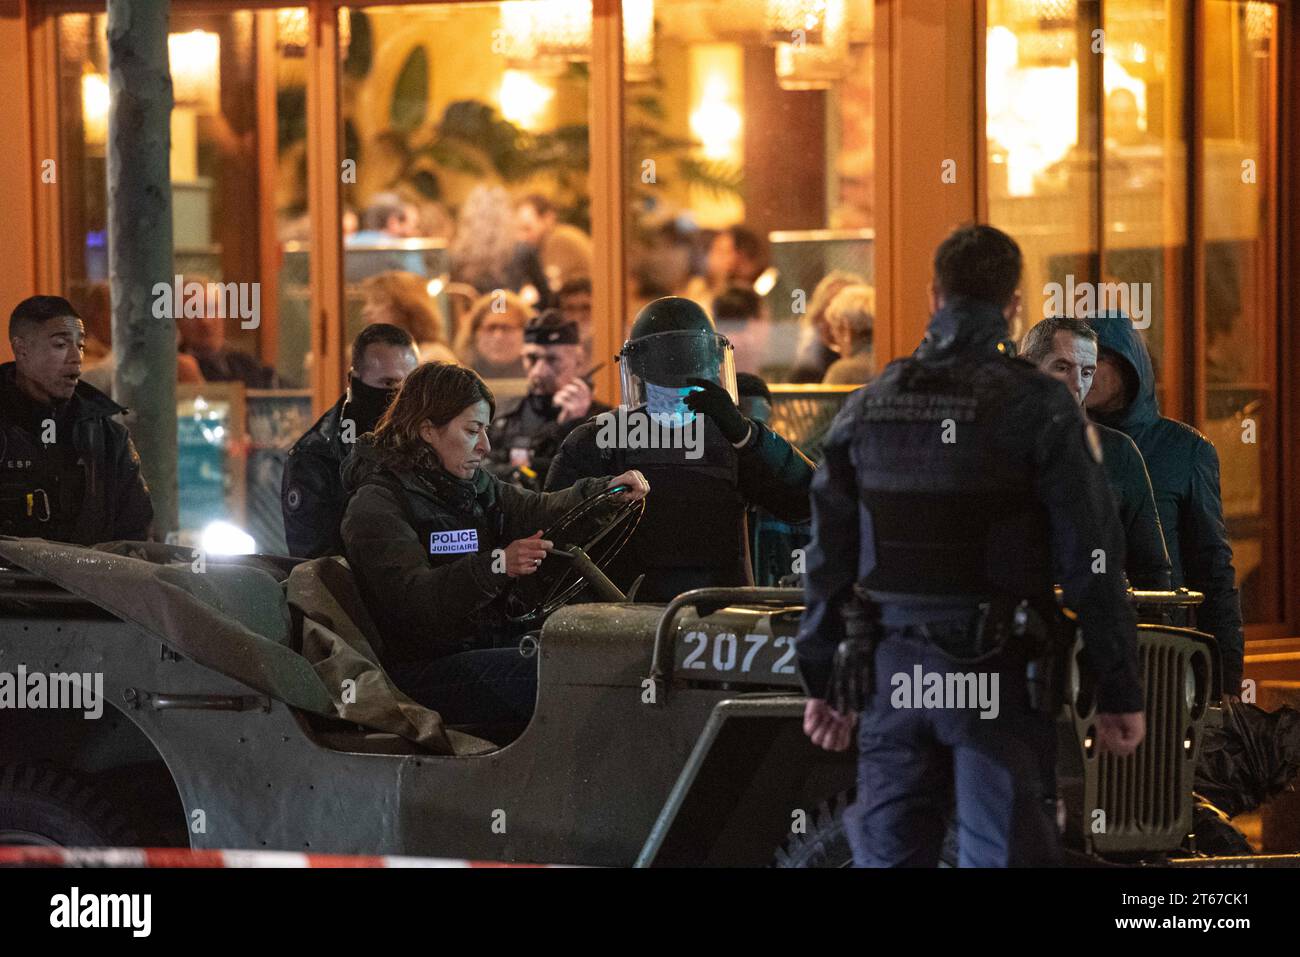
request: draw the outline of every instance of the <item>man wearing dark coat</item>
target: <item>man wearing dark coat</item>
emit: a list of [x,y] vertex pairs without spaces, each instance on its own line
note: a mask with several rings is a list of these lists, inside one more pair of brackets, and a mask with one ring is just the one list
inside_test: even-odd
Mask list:
[[[1099,424],[1097,430],[1103,454],[1103,465],[1116,502],[1126,541],[1126,571],[1130,584],[1136,589],[1165,590],[1170,588],[1171,566],[1149,477],[1140,452],[1128,435]],[[1097,341],[1095,332],[1082,320],[1061,317],[1044,319],[1029,330],[1021,341],[1020,355],[1046,374],[1064,383],[1081,405],[1090,390],[1097,367]]]
[[353,343],[348,391],[290,448],[282,478],[281,501],[288,551],[293,557],[310,558],[344,554],[340,532],[346,502],[340,468],[360,436],[373,430],[405,378],[419,364],[415,341],[407,331],[388,323],[374,323],[364,328]]
[[16,360],[0,365],[0,534],[87,545],[116,540],[147,540],[153,515],[149,491],[141,474],[140,461],[125,426],[114,418],[127,410],[81,379],[85,333],[83,322],[66,298],[36,295],[18,304],[10,317],[9,337]]
[[1191,426],[1160,415],[1155,393],[1155,376],[1147,347],[1126,315],[1108,314],[1089,320],[1099,339],[1098,370],[1085,404],[1092,419],[1126,433],[1140,449],[1149,473],[1172,566],[1173,587],[1185,587],[1202,592],[1206,598],[1195,614],[1198,627],[1216,637],[1223,665],[1223,687],[1226,695],[1239,696],[1243,671],[1244,641],[1241,611],[1230,546],[1223,519],[1219,459],[1212,442]]

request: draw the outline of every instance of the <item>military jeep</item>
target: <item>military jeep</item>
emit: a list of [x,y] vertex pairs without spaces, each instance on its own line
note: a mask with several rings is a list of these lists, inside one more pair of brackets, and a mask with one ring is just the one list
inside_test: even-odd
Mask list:
[[[0,844],[127,845],[286,850],[593,865],[841,866],[850,862],[840,817],[854,790],[854,753],[830,754],[812,747],[801,731],[803,704],[793,647],[803,599],[797,589],[704,589],[683,594],[666,606],[617,601],[571,604],[554,611],[522,653],[539,655],[539,692],[534,716],[524,729],[447,728],[450,752],[340,717],[337,696],[301,651],[311,611],[285,604],[286,582],[309,570],[290,560],[259,557],[216,559],[198,576],[180,561],[154,561],[53,543],[0,538],[0,672],[103,674],[104,714],[96,721],[68,709],[0,710]],[[1191,630],[1148,622],[1139,635],[1149,735],[1134,757],[1114,758],[1094,748],[1092,688],[1074,653],[1060,723],[1060,785],[1068,846],[1095,859],[1162,860],[1183,845],[1192,823],[1192,770],[1218,688],[1211,641]],[[319,559],[329,570],[346,588],[350,580],[341,559]]]

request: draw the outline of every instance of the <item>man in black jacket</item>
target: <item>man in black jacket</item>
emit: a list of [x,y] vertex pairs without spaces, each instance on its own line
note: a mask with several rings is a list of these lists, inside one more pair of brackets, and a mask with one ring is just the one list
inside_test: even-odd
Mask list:
[[80,378],[85,335],[82,321],[66,298],[38,295],[20,302],[11,315],[8,333],[16,361],[0,365],[0,533],[86,545],[115,540],[146,540],[153,515],[149,492],[140,471],[140,461],[124,425],[113,418],[128,411]]
[[1094,420],[1124,432],[1135,442],[1146,462],[1172,565],[1172,585],[1200,591],[1206,597],[1195,613],[1198,627],[1216,637],[1223,666],[1223,688],[1226,696],[1239,696],[1243,670],[1244,642],[1241,611],[1230,546],[1223,520],[1218,454],[1210,441],[1191,426],[1160,415],[1155,393],[1155,377],[1148,349],[1129,319],[1121,314],[1109,314],[1090,321],[1097,334],[1100,347],[1097,376],[1084,404]]
[[489,469],[497,477],[533,490],[540,490],[554,457],[568,434],[593,416],[610,411],[610,407],[594,399],[590,384],[583,378],[587,355],[577,323],[565,319],[559,311],[551,309],[531,319],[525,327],[522,357],[528,383],[527,394],[503,402],[488,432],[491,445]]
[[413,337],[398,326],[379,322],[365,327],[354,341],[348,391],[290,448],[282,479],[282,510],[289,553],[294,557],[311,558],[343,553],[340,526],[347,502],[339,469],[359,437],[373,430],[406,376],[418,365],[418,355]]
[[801,522],[809,516],[808,491],[815,467],[798,449],[766,426],[743,416],[736,403],[735,375],[729,342],[717,333],[711,319],[696,303],[677,296],[653,301],[640,311],[620,355],[624,405],[577,428],[565,441],[552,464],[546,483],[547,490],[567,488],[583,477],[618,474],[634,468],[645,475],[652,489],[637,530],[605,572],[625,592],[641,574],[646,575],[635,597],[648,601],[667,601],[689,589],[714,586],[739,586],[753,584],[748,549],[746,511],[759,505],[784,522]]
[[[1103,463],[1112,491],[1115,495],[1126,543],[1126,569],[1131,586],[1138,589],[1165,590],[1170,588],[1171,566],[1149,477],[1140,452],[1128,435],[1103,425],[1097,425],[1103,453]],[[1030,329],[1022,339],[1020,355],[1046,374],[1064,383],[1079,403],[1083,403],[1091,387],[1096,370],[1098,349],[1096,333],[1082,320],[1060,317],[1045,319]]]

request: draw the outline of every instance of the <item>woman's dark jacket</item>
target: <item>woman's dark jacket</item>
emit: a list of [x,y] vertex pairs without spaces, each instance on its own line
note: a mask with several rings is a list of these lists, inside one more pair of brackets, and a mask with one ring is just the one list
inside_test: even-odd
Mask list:
[[608,478],[583,479],[570,488],[547,494],[531,492],[502,482],[480,468],[472,480],[460,480],[440,470],[413,470],[372,444],[373,435],[360,438],[342,468],[344,490],[349,497],[341,529],[344,548],[366,605],[379,628],[384,662],[429,660],[487,645],[486,635],[503,620],[493,604],[510,580],[492,551],[547,528],[572,507],[608,487]]

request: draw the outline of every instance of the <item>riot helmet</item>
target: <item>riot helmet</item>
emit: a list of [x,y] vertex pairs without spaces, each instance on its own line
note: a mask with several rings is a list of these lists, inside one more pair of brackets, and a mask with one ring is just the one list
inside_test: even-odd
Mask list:
[[618,356],[624,406],[631,408],[646,406],[651,413],[684,411],[683,399],[693,388],[689,379],[705,379],[719,383],[736,402],[737,394],[733,348],[727,338],[719,333],[706,312],[694,301],[680,297],[665,297],[649,302],[636,316],[629,336]]

